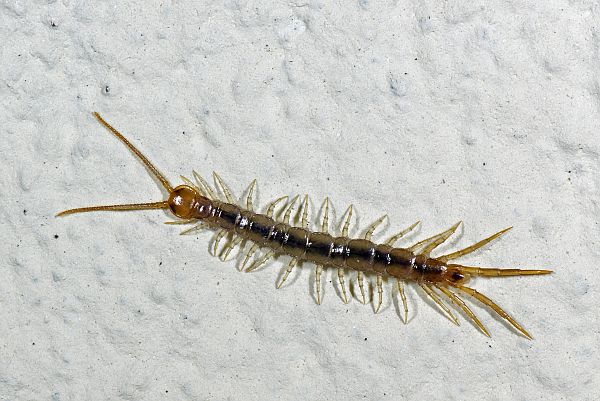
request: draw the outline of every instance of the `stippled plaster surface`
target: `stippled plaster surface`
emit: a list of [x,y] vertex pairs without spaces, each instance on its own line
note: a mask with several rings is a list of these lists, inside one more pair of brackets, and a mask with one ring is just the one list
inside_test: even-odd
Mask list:
[[[10,1],[0,3],[0,400],[482,400],[594,400],[600,392],[599,260],[600,108],[600,7],[596,1],[236,1],[214,2],[152,1]],[[493,245],[462,260],[468,265],[513,267],[542,267],[556,270],[553,276],[475,280],[473,286],[499,303],[533,334],[535,341],[526,340],[475,302],[470,304],[493,334],[489,340],[463,319],[460,328],[449,323],[416,288],[409,288],[410,323],[404,326],[392,281],[386,284],[383,309],[377,316],[354,295],[346,306],[340,300],[336,273],[328,269],[324,277],[322,306],[314,304],[314,266],[295,270],[282,290],[273,285],[288,261],[283,257],[253,274],[238,273],[235,261],[222,263],[208,255],[211,232],[179,237],[178,228],[161,224],[171,218],[163,211],[85,214],[55,219],[58,210],[85,205],[161,200],[166,194],[133,156],[90,115],[96,110],[129,137],[173,181],[195,169],[206,176],[216,169],[238,196],[253,178],[258,178],[257,202],[263,205],[278,196],[310,193],[314,219],[325,196],[331,196],[336,225],[350,202],[357,208],[352,236],[385,212],[391,218],[377,240],[420,219],[420,229],[400,244],[406,246],[463,220],[465,228],[439,252],[454,250],[510,225],[515,229]]]

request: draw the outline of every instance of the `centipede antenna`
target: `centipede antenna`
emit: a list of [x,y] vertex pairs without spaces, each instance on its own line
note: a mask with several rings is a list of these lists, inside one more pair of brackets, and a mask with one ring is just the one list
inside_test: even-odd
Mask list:
[[70,209],[61,212],[55,215],[59,217],[72,214],[79,213],[97,211],[125,211],[138,210],[161,209],[166,209],[170,207],[167,201],[162,201],[160,202],[129,204],[116,205],[94,206]]
[[102,118],[97,112],[93,112],[94,117],[104,126],[110,131],[123,143],[134,153],[151,172],[161,183],[168,192],[172,192],[173,188],[169,182],[148,159],[132,144],[118,131]]
[[[94,206],[70,209],[60,212],[55,216],[58,217],[78,213],[98,211],[126,211],[137,210],[160,209],[166,209],[170,207],[167,201],[159,201],[161,202],[141,203],[114,205]],[[118,131],[102,118],[97,112],[93,112],[94,117],[105,127],[110,131],[137,156],[154,177],[158,179],[166,190],[170,193],[174,190],[169,182],[147,158],[132,144]]]

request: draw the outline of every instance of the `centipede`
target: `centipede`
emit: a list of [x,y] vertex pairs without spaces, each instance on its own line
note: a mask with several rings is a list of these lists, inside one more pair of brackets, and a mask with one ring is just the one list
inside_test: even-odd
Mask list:
[[[372,241],[373,232],[387,219],[384,215],[368,226],[361,238],[350,238],[349,231],[354,208],[351,204],[344,214],[337,237],[329,233],[329,197],[323,201],[319,231],[312,231],[309,216],[309,196],[282,196],[269,203],[264,213],[255,211],[254,194],[257,183],[254,179],[246,191],[245,202],[237,202],[231,191],[220,176],[213,172],[214,188],[196,171],[191,172],[194,181],[181,175],[183,183],[174,187],[156,167],[122,134],[97,113],[93,112],[93,116],[140,160],[152,176],[157,179],[168,193],[167,199],[155,202],[82,207],[65,210],[55,216],[64,216],[84,212],[165,209],[176,218],[166,224],[187,225],[180,234],[193,234],[208,228],[216,232],[213,242],[209,245],[212,254],[226,262],[234,248],[252,244],[242,257],[239,271],[254,272],[272,259],[281,256],[289,256],[289,261],[275,287],[280,289],[295,267],[302,267],[306,263],[315,265],[315,302],[320,305],[322,300],[321,276],[326,269],[336,269],[340,298],[345,303],[349,302],[346,286],[347,275],[355,271],[361,302],[367,304],[365,280],[369,283],[374,276],[377,293],[377,302],[373,291],[372,303],[375,313],[379,313],[383,300],[384,280],[394,280],[403,306],[403,322],[408,323],[408,307],[405,284],[414,284],[453,324],[460,325],[455,311],[462,312],[467,319],[487,337],[492,336],[462,297],[467,296],[488,308],[527,339],[534,339],[527,330],[510,315],[487,296],[468,286],[466,282],[475,277],[496,278],[514,276],[547,275],[553,270],[479,267],[450,263],[481,248],[509,231],[511,226],[463,249],[439,256],[431,256],[432,252],[454,234],[462,222],[457,223],[441,233],[431,236],[405,248],[394,246],[397,241],[416,228],[420,221],[395,234],[381,244]],[[296,218],[290,221],[294,210]]]

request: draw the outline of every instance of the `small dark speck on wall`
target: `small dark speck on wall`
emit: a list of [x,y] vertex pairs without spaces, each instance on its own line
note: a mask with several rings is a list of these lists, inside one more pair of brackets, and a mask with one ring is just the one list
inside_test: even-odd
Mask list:
[[57,235],[56,233],[54,236],[55,239],[58,239],[59,237],[58,233]]

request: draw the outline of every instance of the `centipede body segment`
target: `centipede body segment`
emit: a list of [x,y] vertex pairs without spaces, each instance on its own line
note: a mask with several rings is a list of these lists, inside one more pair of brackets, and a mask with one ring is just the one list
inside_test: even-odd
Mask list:
[[[365,276],[375,276],[377,293],[375,311],[379,312],[383,297],[383,280],[395,279],[404,310],[403,322],[408,322],[408,309],[404,282],[414,282],[429,297],[452,322],[459,325],[459,321],[448,304],[448,300],[488,337],[489,332],[461,297],[462,293],[485,305],[530,340],[531,336],[521,325],[489,298],[465,284],[472,277],[500,277],[549,274],[550,270],[532,270],[471,267],[449,262],[477,250],[507,232],[510,228],[502,230],[466,248],[447,254],[434,257],[430,254],[458,229],[460,222],[440,233],[425,239],[407,248],[393,247],[397,241],[417,226],[418,221],[380,244],[372,242],[372,235],[387,217],[383,215],[367,228],[362,238],[349,238],[349,229],[353,213],[352,205],[347,210],[338,236],[329,233],[329,199],[325,199],[322,210],[322,221],[317,231],[311,231],[309,221],[309,197],[281,197],[271,202],[264,213],[256,212],[253,202],[256,179],[248,187],[245,205],[238,205],[234,197],[219,175],[214,172],[215,190],[196,172],[192,173],[194,181],[182,176],[183,184],[173,187],[151,162],[120,133],[102,118],[97,112],[95,117],[137,156],[169,193],[168,199],[157,202],[87,207],[65,210],[57,215],[62,216],[81,212],[167,209],[179,219],[168,224],[191,224],[181,234],[193,233],[204,228],[217,230],[211,252],[225,261],[235,248],[246,243],[251,244],[241,265],[241,270],[248,272],[256,270],[271,259],[279,255],[286,255],[291,258],[277,286],[281,287],[296,266],[308,261],[315,265],[316,303],[321,304],[321,279],[324,269],[336,269],[342,301],[348,302],[346,279],[348,271],[355,271],[361,300],[366,303]],[[297,204],[300,224],[294,226],[290,220]],[[263,253],[256,257],[256,253],[262,249]]]

